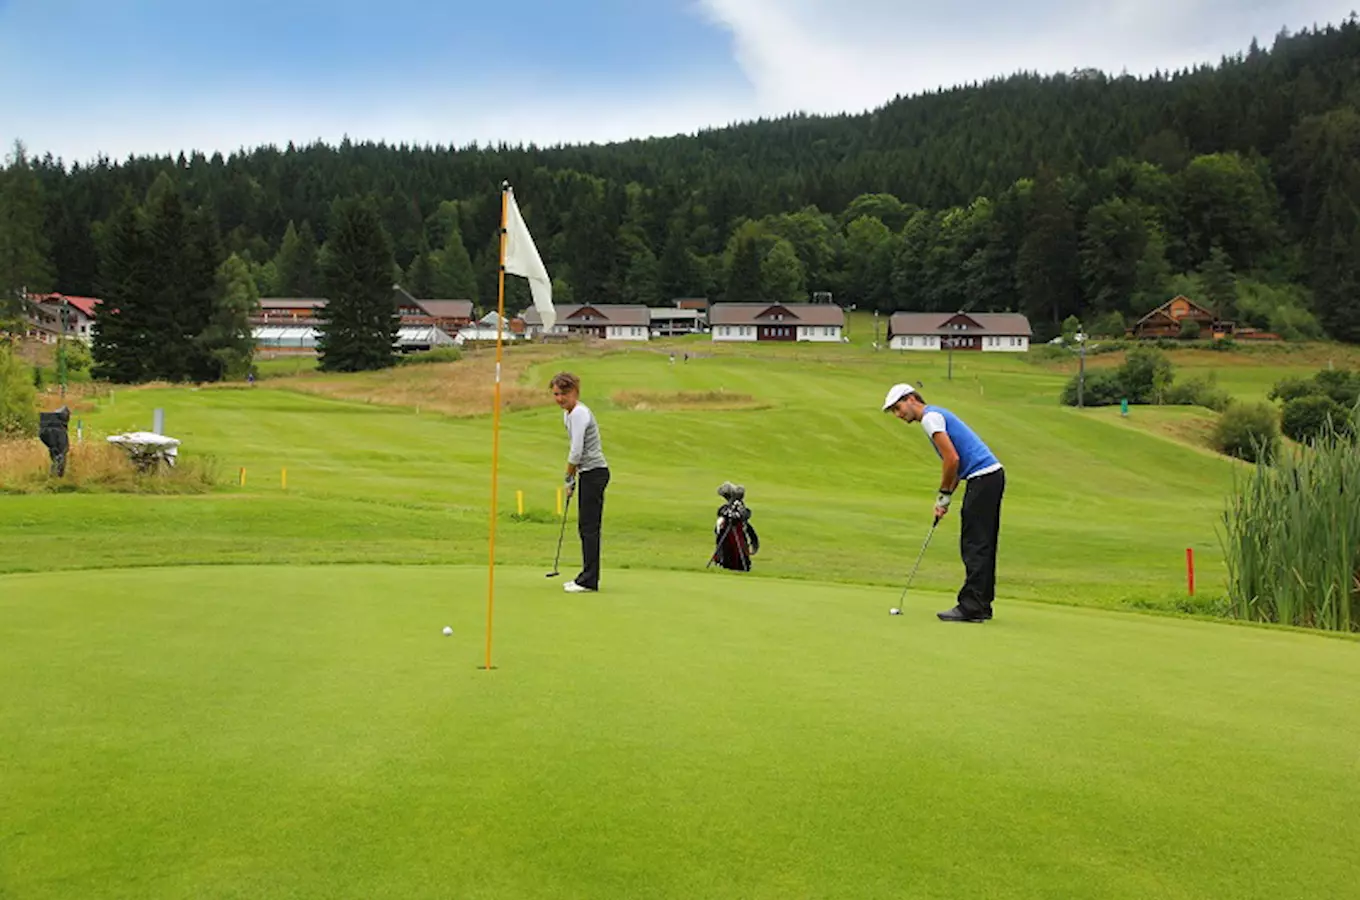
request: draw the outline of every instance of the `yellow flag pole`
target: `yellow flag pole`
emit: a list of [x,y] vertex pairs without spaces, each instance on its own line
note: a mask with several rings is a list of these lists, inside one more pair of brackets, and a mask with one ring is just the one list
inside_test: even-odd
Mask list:
[[501,400],[502,337],[504,317],[504,299],[506,236],[509,189],[508,181],[502,184],[502,194],[498,280],[498,324],[497,331],[493,423],[493,454],[492,461],[487,618],[485,669],[490,670],[492,666],[492,628],[494,604],[495,558],[498,493],[499,432]]

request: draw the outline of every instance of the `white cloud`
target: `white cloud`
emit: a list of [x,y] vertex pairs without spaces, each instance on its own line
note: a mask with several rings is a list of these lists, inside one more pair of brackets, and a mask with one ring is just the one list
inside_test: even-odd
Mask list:
[[855,112],[880,105],[894,97],[1031,70],[1046,74],[1088,67],[1139,74],[1217,62],[1223,55],[1244,51],[1254,36],[1267,48],[1282,27],[1295,31],[1317,24],[1341,22],[1355,0],[1109,0],[1103,3],[1077,0],[1031,0],[1022,4],[996,0],[966,3],[914,0],[697,0],[703,10],[733,35],[737,60],[754,88],[761,111]]

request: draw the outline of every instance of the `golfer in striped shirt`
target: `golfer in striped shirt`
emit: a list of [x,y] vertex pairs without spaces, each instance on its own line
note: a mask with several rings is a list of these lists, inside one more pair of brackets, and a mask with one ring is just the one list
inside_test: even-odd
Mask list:
[[605,491],[610,479],[610,473],[602,449],[598,425],[592,411],[579,400],[580,380],[575,374],[563,372],[554,376],[550,383],[555,401],[564,411],[564,425],[568,434],[569,444],[565,481],[569,499],[579,488],[578,531],[582,548],[583,565],[580,574],[572,581],[564,584],[564,590],[575,593],[598,591],[600,576],[600,540]]

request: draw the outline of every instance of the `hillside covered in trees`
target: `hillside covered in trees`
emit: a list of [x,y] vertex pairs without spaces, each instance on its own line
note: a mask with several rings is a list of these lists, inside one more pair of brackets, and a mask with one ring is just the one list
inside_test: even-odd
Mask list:
[[[1226,318],[1286,335],[1360,341],[1360,23],[1345,22],[1256,44],[1216,65],[1138,78],[1090,71],[1044,76],[1029,73],[893,101],[867,115],[787,117],[683,136],[598,146],[457,148],[359,144],[264,147],[229,156],[196,154],[74,165],[15,152],[0,181],[0,287],[120,297],[119,278],[189,279],[153,287],[167,298],[210,293],[214,273],[234,254],[263,296],[320,294],[334,203],[359,198],[378,213],[397,275],[416,296],[469,298],[494,306],[500,183],[510,180],[563,301],[667,303],[673,297],[791,300],[822,290],[862,309],[1015,310],[1028,313],[1043,338],[1073,313],[1112,331],[1179,291],[1211,304]],[[175,249],[132,238],[134,219],[184,222],[183,263],[174,262]],[[512,278],[514,310],[528,301]]]

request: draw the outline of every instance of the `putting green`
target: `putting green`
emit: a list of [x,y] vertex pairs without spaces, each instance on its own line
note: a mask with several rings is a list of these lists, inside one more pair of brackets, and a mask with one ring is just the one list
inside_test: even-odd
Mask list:
[[1007,601],[987,625],[945,625],[932,619],[948,595],[913,593],[901,618],[887,615],[897,591],[744,577],[733,573],[609,572],[603,594],[568,597],[538,569],[498,569],[494,671],[483,671],[486,570],[475,567],[201,567],[0,575],[0,799],[0,897],[630,897],[1320,898],[1354,893],[1360,658],[1355,642],[1261,629]]

